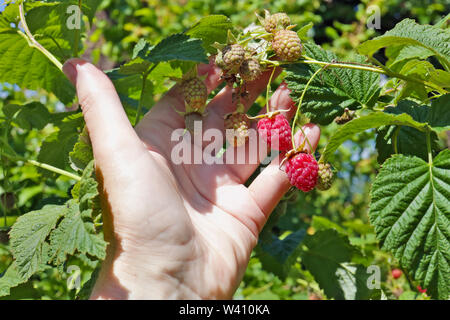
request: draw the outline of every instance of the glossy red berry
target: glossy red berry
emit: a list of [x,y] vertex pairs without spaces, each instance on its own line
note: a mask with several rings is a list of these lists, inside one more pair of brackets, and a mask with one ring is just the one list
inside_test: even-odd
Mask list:
[[305,192],[311,191],[316,186],[318,174],[318,164],[315,158],[311,154],[305,153],[300,153],[288,158],[286,164],[285,170],[291,184],[292,185]]
[[288,121],[285,116],[281,114],[278,114],[271,117],[262,118],[258,122],[257,127],[260,137],[265,141],[266,141],[269,147],[275,150],[282,151],[287,151],[292,149],[291,131],[291,127]]
[[401,277],[402,273],[403,272],[399,269],[395,268],[396,269],[393,269],[391,273],[392,273],[392,277],[395,279],[397,279]]

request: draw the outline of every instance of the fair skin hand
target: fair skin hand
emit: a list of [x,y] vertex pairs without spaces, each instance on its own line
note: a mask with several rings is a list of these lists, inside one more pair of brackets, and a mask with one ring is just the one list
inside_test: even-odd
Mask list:
[[[93,147],[97,178],[101,186],[105,238],[109,243],[107,255],[92,294],[91,299],[231,299],[244,274],[252,250],[257,243],[258,235],[273,209],[290,186],[285,173],[279,169],[279,159],[273,160],[251,183],[247,188],[244,184],[257,168],[259,164],[187,164],[175,165],[171,160],[172,147],[178,143],[170,140],[173,130],[184,127],[184,119],[173,110],[184,110],[184,104],[178,85],[174,86],[143,118],[135,128],[129,122],[113,85],[106,75],[94,66],[79,59],[72,59],[65,63],[63,70],[75,86]],[[235,109],[231,97],[232,89],[227,86],[212,99],[207,108],[209,114],[204,119],[203,129],[216,128],[223,131],[223,116]],[[246,86],[249,94],[243,102],[247,109],[265,89],[270,75],[270,71],[264,73],[262,78]],[[288,89],[282,85],[273,94],[270,102],[271,110],[286,109],[293,106]],[[209,93],[220,84],[220,70],[211,64],[198,66],[199,74],[207,74],[205,82]],[[303,128],[312,147],[316,148],[320,135],[320,129],[311,123]],[[299,132],[295,138],[299,144],[304,138]],[[292,117],[294,107],[286,116]]]

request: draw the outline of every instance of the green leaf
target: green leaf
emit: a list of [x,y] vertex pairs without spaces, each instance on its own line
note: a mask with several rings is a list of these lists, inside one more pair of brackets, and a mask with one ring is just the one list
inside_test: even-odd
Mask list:
[[[428,158],[426,137],[426,133],[411,127],[403,126],[384,126],[379,129],[377,136],[376,145],[378,152],[378,162],[382,163],[393,154],[395,153],[394,147],[395,135],[397,142],[397,152],[403,154],[417,156],[425,160]],[[416,121],[422,123],[427,123],[432,109],[427,106],[421,106],[410,100],[403,100],[395,107],[389,107],[385,109],[385,112],[391,114],[408,114]],[[439,149],[437,133],[432,132],[431,137],[431,142],[432,150],[437,152]]]
[[[310,84],[306,93],[300,110],[315,123],[326,125],[330,123],[338,116],[342,115],[346,107],[352,110],[360,109],[363,106],[373,106],[380,92],[379,79],[379,75],[372,72],[352,69],[336,68],[327,68],[320,73],[316,77]],[[289,87],[292,91],[291,95],[295,101],[298,101],[303,92],[306,84],[310,79],[313,73],[321,67],[313,64],[291,64],[286,67],[287,75],[285,79]],[[307,43],[304,46],[306,55],[314,59],[327,62],[338,61],[337,57],[334,53],[324,50],[315,44]],[[364,63],[365,58],[361,56],[355,56],[355,63]]]
[[85,127],[79,137],[77,142],[74,146],[73,150],[69,154],[70,163],[72,168],[76,170],[84,170],[89,163],[93,160],[93,153],[92,146],[90,142],[89,136]]
[[12,263],[8,268],[4,274],[0,277],[0,297],[9,295],[10,293],[10,289],[19,285],[27,281],[27,279],[20,276],[17,267],[15,263]]
[[214,42],[225,43],[227,39],[227,34],[229,29],[232,29],[232,25],[231,21],[228,17],[221,15],[211,15],[200,19],[196,24],[186,31],[186,34],[193,38],[197,38],[202,40],[203,46],[207,52],[213,54],[218,50],[211,46]]
[[[74,146],[78,139],[79,134],[84,124],[84,121],[81,113],[73,114],[71,113],[57,124],[59,131],[56,132],[47,137],[42,144],[38,157],[38,162],[45,163],[62,169],[69,165],[69,153],[73,151]],[[54,174],[44,169],[39,169],[41,173],[47,176],[54,176]]]
[[391,251],[403,267],[428,290],[432,297],[445,300],[449,298],[450,288],[450,200],[450,150],[443,150],[430,164],[419,158],[401,155],[395,155],[384,163],[372,187],[369,217],[381,242],[384,249]]
[[[400,69],[399,73],[406,76],[411,76],[418,79],[436,84],[442,92],[446,88],[450,88],[450,73],[443,70],[435,69],[431,63],[427,61],[421,61],[416,59],[412,59],[405,63]],[[413,82],[407,82],[401,92],[400,97],[408,97],[413,95],[423,101],[428,98],[428,92],[434,91],[424,84]]]
[[307,236],[303,243],[308,248],[303,251],[301,256],[302,262],[310,272],[328,297],[340,300],[368,299],[374,291],[368,288],[367,281],[370,275],[365,268],[361,265],[350,263],[356,250],[350,244],[347,238],[336,231],[330,230],[319,231],[312,236]]
[[299,255],[301,250],[300,244],[305,236],[305,230],[299,230],[288,235],[285,239],[281,240],[274,236],[272,241],[268,243],[265,242],[260,244],[257,248],[257,253],[264,269],[273,273],[282,279],[286,278],[289,272]]
[[103,235],[95,227],[93,221],[94,216],[100,215],[100,205],[98,195],[98,184],[95,178],[95,174],[94,161],[92,160],[86,167],[80,180],[74,187],[72,191],[74,199],[68,201],[67,205],[71,208],[59,225],[57,229],[52,232],[50,239],[50,250],[52,258],[58,264],[63,263],[66,259],[67,255],[74,255],[76,252],[89,255],[100,259],[104,259],[106,255],[106,247],[107,243],[103,240]]
[[43,89],[56,95],[60,101],[66,104],[71,102],[75,96],[75,89],[63,73],[40,52],[37,49],[30,47],[26,39],[15,31],[0,33],[0,82],[6,82],[19,85],[19,87],[34,90]]
[[[82,13],[87,15],[89,19],[89,21],[92,21],[99,5],[101,4],[102,0],[85,0],[81,1],[75,0],[44,0],[44,2],[52,3],[55,2],[62,4],[66,4],[66,8],[70,5],[77,5],[77,7],[80,2],[81,4]],[[69,15],[67,12],[63,17],[67,19]]]
[[163,40],[150,50],[143,58],[148,61],[154,63],[171,61],[175,60],[209,63],[202,45],[202,41],[198,39],[194,39],[185,34],[174,34]]
[[313,218],[311,225],[316,231],[333,229],[337,231],[338,233],[346,235],[349,234],[342,227],[335,223],[324,217],[314,215]]
[[73,255],[76,251],[85,254],[91,255],[100,259],[104,259],[106,254],[106,244],[101,234],[97,234],[93,223],[89,219],[89,214],[85,211],[80,211],[79,205],[73,200],[69,200],[67,204],[68,208],[66,215],[58,226],[58,228],[51,233],[50,242],[50,254],[54,262],[58,265],[66,261],[67,255]]
[[411,45],[404,46],[397,46],[387,47],[385,53],[389,60],[386,62],[386,66],[394,70],[398,71],[400,70],[396,70],[396,66],[405,61],[412,59],[418,59],[422,60],[426,59],[431,56],[433,56],[433,52],[428,49],[424,47]]
[[449,110],[450,102],[450,94],[446,94],[434,100],[431,105],[431,111],[429,114],[427,121],[433,129],[439,132],[450,130],[450,114]]
[[308,40],[308,36],[307,35],[310,29],[312,29],[314,25],[312,22],[309,22],[309,23],[299,29],[297,32],[298,35],[301,40],[304,41]]
[[23,278],[27,279],[41,268],[39,267],[48,261],[48,245],[45,241],[49,234],[55,227],[59,219],[65,214],[67,207],[54,205],[48,205],[39,210],[30,212],[21,216],[17,219],[10,232],[10,239],[11,247],[19,275]]
[[21,106],[13,104],[7,105],[2,109],[4,113],[7,118],[15,123],[20,127],[26,130],[36,129],[40,130],[44,128],[47,124],[51,122],[51,117],[50,113],[46,107],[42,104],[37,102],[32,102]]
[[89,214],[92,218],[92,213],[97,214],[100,207],[98,200],[98,184],[95,177],[95,171],[94,160],[92,160],[86,167],[83,173],[82,178],[78,183],[80,185],[79,190],[78,197],[78,201],[80,205],[80,211]]
[[[41,5],[26,12],[26,21],[31,33],[35,36],[36,40],[40,42],[45,48],[61,59],[64,59],[71,56],[71,49],[75,41],[76,32],[82,32],[81,30],[69,29],[67,26],[69,15],[66,13],[68,6],[73,5],[73,1],[66,1],[60,2],[41,3]],[[41,42],[45,39],[45,45]],[[84,29],[84,26],[79,26]]]
[[[408,45],[420,46],[429,50],[435,55],[448,71],[450,68],[450,48],[447,43],[450,43],[450,32],[448,29],[444,30],[434,26],[417,24],[413,19],[405,19],[398,23],[394,28],[383,35],[367,41],[360,45],[358,49],[361,54],[371,56],[381,48],[393,46],[410,46]],[[423,51],[419,54],[422,55]]]
[[329,161],[333,157],[334,153],[341,144],[352,137],[354,134],[359,133],[372,128],[376,128],[385,125],[398,125],[409,126],[423,131],[427,124],[415,121],[410,115],[406,114],[395,115],[381,112],[374,112],[370,114],[353,120],[340,127],[330,138],[323,152],[322,157],[325,162]]

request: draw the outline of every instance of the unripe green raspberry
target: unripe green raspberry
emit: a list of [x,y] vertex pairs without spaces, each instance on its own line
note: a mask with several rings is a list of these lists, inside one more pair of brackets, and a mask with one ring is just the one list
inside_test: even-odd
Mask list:
[[265,20],[264,21],[264,27],[267,32],[272,33],[278,30],[287,28],[291,23],[290,19],[286,13],[274,13],[276,14],[266,16]]
[[302,45],[299,37],[296,32],[289,30],[280,30],[275,33],[272,43],[272,47],[276,54],[281,60],[286,61],[295,61],[299,59],[302,53]]
[[329,163],[319,163],[318,166],[318,178],[316,188],[319,190],[324,191],[330,189],[333,181],[333,173],[331,169],[331,167]]
[[257,59],[253,58],[249,58],[244,60],[239,70],[239,73],[241,77],[244,81],[251,81],[255,80],[260,76],[261,72],[261,68],[260,64]]
[[241,45],[237,44],[233,44],[225,47],[222,51],[221,60],[222,58],[223,64],[223,69],[224,69],[230,73],[237,73],[238,70],[245,58],[245,50]]
[[197,77],[193,77],[182,81],[181,86],[183,96],[187,106],[186,109],[187,111],[191,110],[194,111],[203,110],[206,104],[207,96],[207,90],[206,86],[202,80]]
[[224,126],[225,130],[233,130],[233,134],[229,134],[230,132],[226,133],[226,137],[229,143],[234,146],[238,147],[244,145],[248,139],[249,135],[250,120],[245,113],[239,112],[235,112],[226,116],[224,122]]

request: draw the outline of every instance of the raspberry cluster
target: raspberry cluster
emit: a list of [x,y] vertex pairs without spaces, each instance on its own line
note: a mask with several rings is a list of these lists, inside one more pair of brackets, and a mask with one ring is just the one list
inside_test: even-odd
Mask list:
[[[230,77],[234,76],[239,75],[242,80],[247,81],[251,81],[255,80],[259,77],[262,72],[262,68],[260,63],[258,59],[253,56],[250,50],[245,48],[239,44],[230,44],[232,45],[227,45],[220,50],[217,55],[215,60],[216,64],[222,69],[224,74]],[[217,47],[221,48],[221,45],[217,45]]]
[[[216,43],[212,45],[218,50],[214,61],[222,70],[222,77],[234,90],[232,96],[232,103],[246,97],[246,84],[259,78],[266,65],[274,67],[270,60],[275,54],[277,59],[285,61],[296,61],[301,57],[303,48],[301,41],[296,32],[291,30],[296,26],[292,25],[290,18],[284,13],[270,14],[267,10],[264,19],[258,16],[262,26],[257,28],[257,32],[250,31],[237,38],[230,32],[225,44]],[[275,111],[251,118],[246,115],[244,105],[238,101],[236,110],[224,116],[224,125],[227,141],[233,147],[243,146],[248,140],[251,119],[258,119],[257,128],[260,138],[267,143],[268,147],[284,155],[285,171],[292,185],[305,192],[312,191],[315,187],[319,190],[327,190],[331,187],[333,180],[333,173],[330,164],[316,161],[315,157],[304,149],[304,142],[301,147],[292,146],[292,128],[286,116],[279,111]],[[185,121],[187,129],[192,131],[194,127],[194,122],[202,120],[207,98],[207,91],[203,79],[196,75],[182,78],[181,87],[186,106]],[[342,117],[335,120],[340,123],[351,120],[354,114],[346,109]]]

